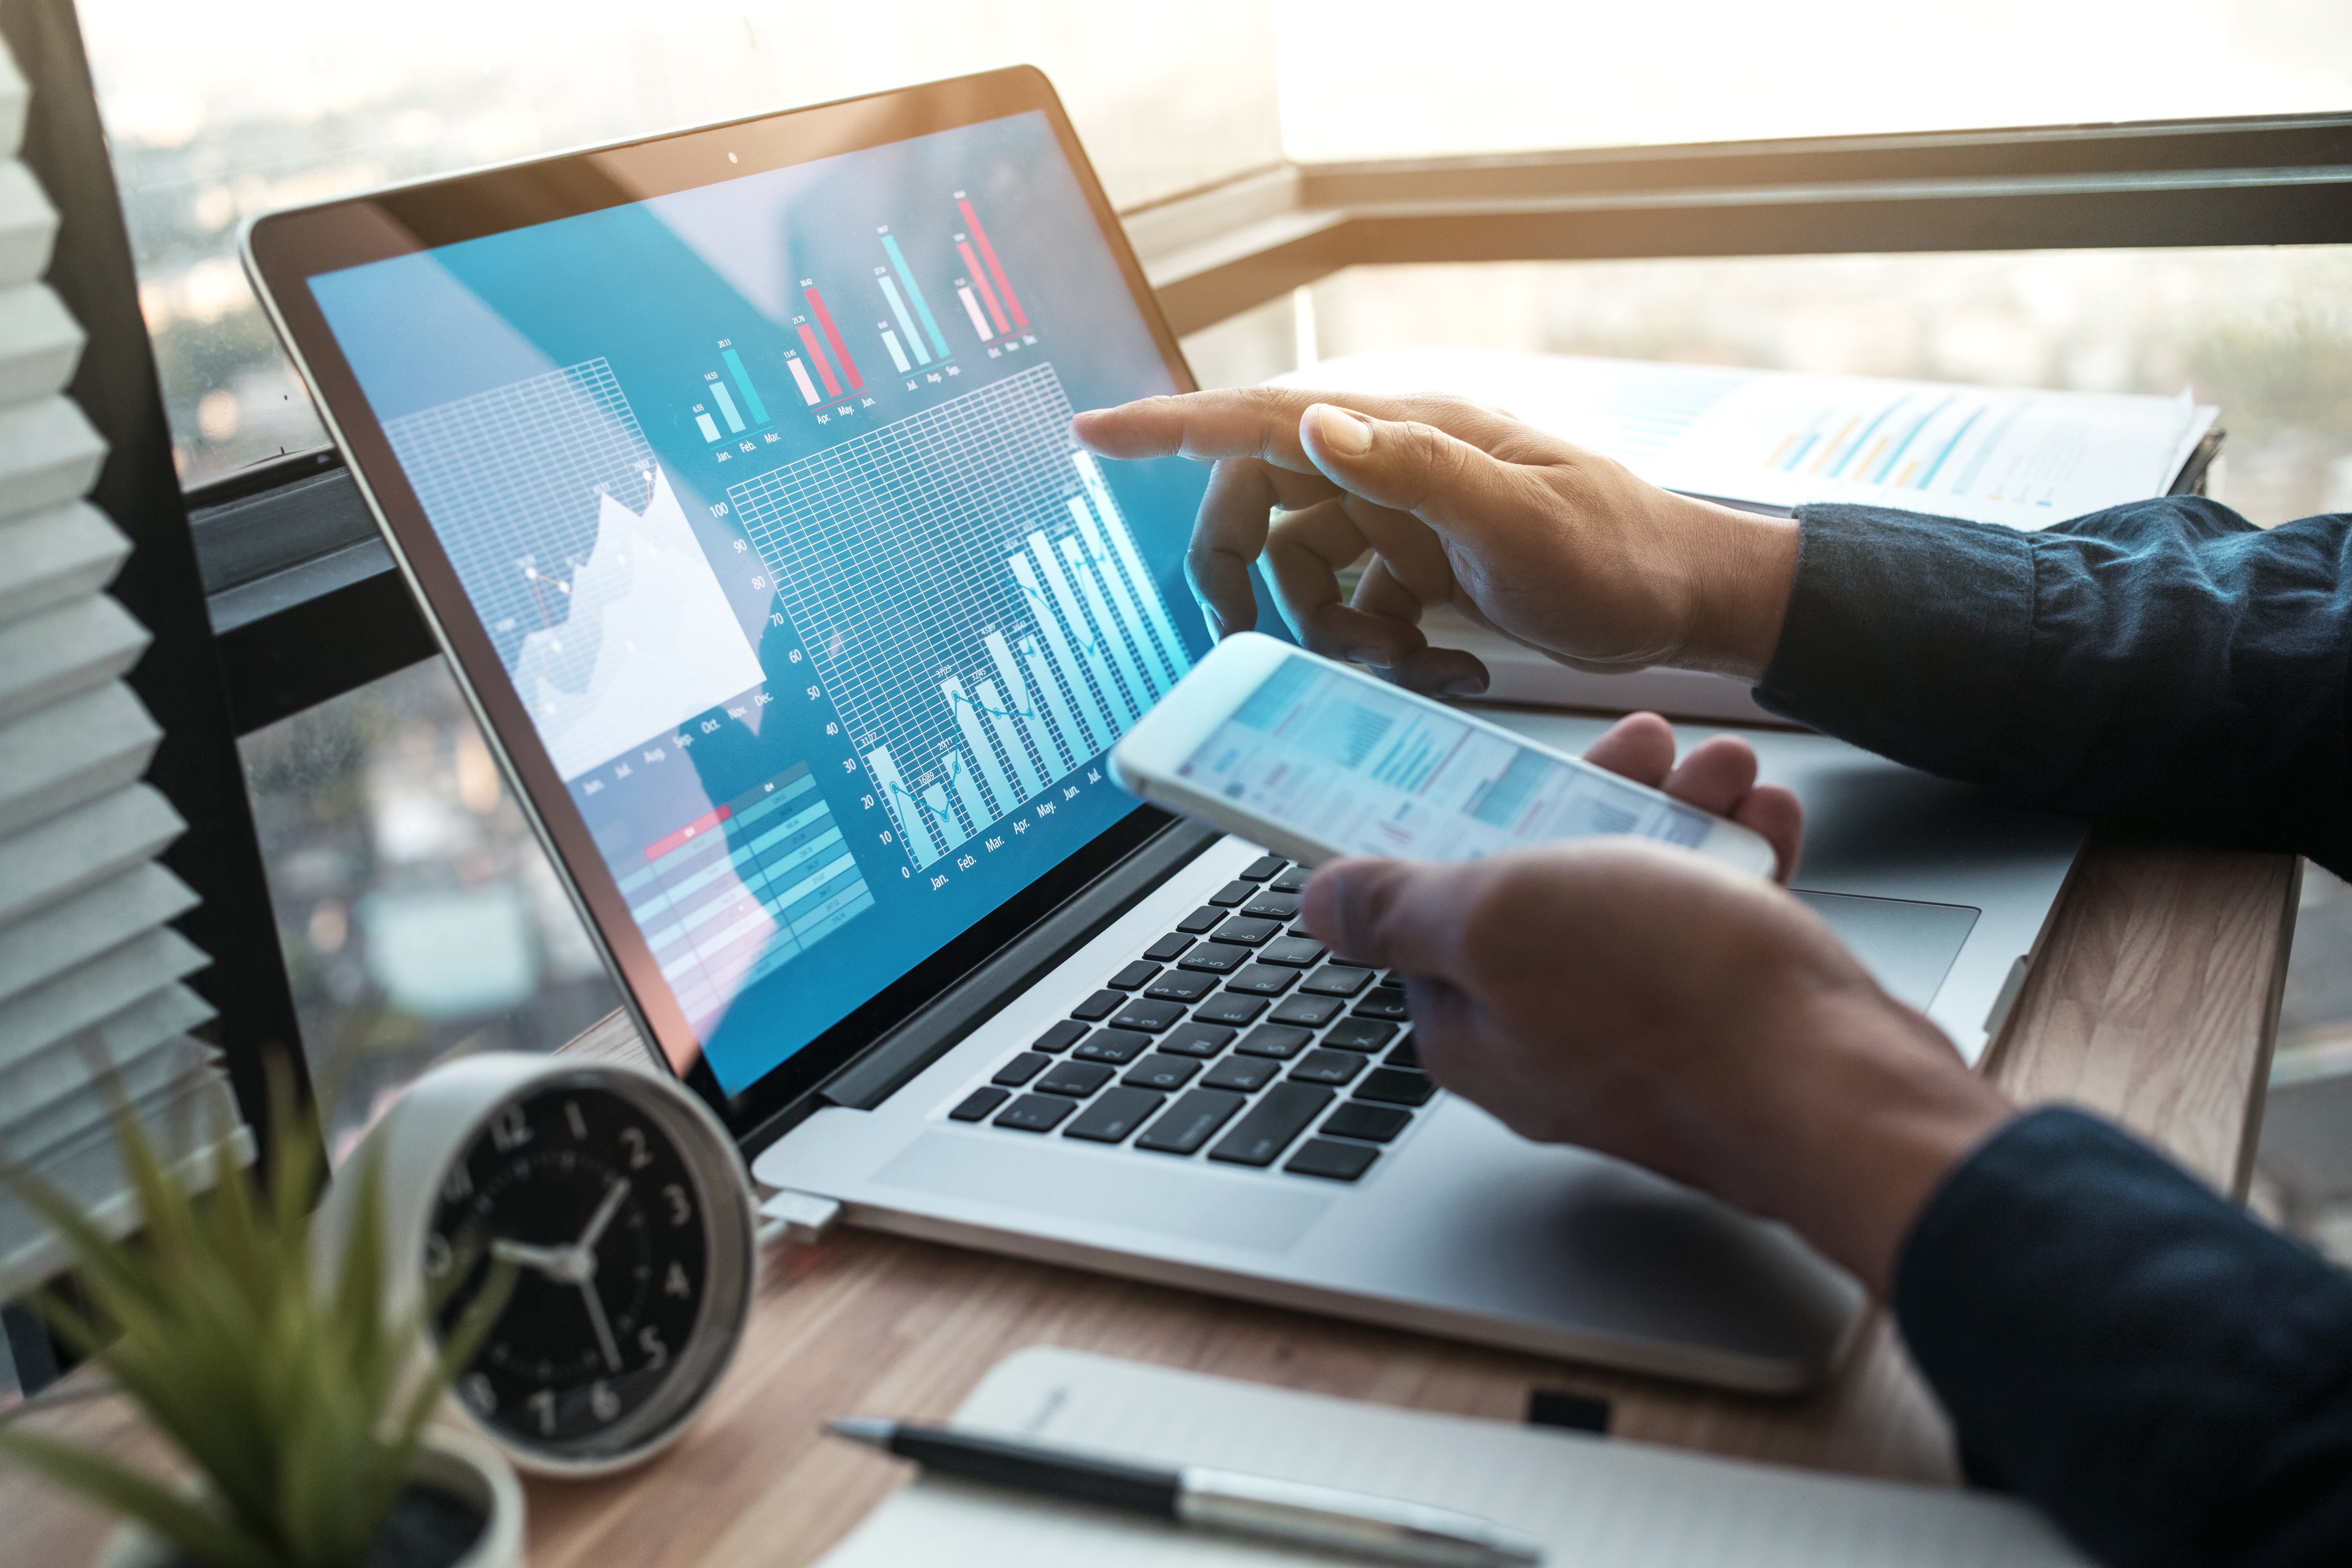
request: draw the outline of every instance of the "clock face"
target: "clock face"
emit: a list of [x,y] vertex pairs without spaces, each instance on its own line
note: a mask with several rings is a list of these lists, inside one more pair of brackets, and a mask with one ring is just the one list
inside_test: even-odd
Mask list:
[[711,1234],[686,1160],[659,1123],[622,1095],[598,1087],[557,1085],[538,1089],[500,1107],[446,1173],[427,1228],[424,1259],[428,1291],[443,1290],[460,1268],[467,1276],[443,1301],[436,1325],[445,1338],[453,1331],[498,1258],[516,1268],[514,1294],[457,1383],[457,1392],[480,1421],[520,1447],[551,1452],[592,1452],[641,1439],[647,1406],[675,1376],[708,1287]]

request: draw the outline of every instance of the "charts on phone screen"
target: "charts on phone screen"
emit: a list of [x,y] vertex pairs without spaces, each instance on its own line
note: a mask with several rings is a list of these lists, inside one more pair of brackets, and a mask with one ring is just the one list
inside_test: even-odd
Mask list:
[[1184,672],[1191,661],[1095,459],[1070,441],[1071,403],[1046,363],[730,487],[730,506],[761,557],[915,868],[930,866],[969,840],[1027,831],[1029,805],[1090,763]]

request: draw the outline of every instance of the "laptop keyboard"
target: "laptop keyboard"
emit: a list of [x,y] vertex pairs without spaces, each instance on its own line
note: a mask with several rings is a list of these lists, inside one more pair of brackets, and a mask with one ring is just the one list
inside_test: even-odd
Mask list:
[[1294,920],[1307,871],[1278,858],[1260,858],[1081,1002],[949,1111],[952,1120],[1031,1135],[1059,1136],[1165,1157],[1192,1158],[1340,1182],[1361,1178],[1436,1092],[1418,1064],[1401,980],[1337,961]]

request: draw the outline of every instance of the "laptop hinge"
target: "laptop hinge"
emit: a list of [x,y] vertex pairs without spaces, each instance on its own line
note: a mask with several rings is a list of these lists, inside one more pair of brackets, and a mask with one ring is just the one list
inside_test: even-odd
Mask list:
[[1220,830],[1180,820],[1146,841],[889,1034],[882,1037],[816,1089],[814,1098],[822,1104],[870,1110],[1143,899],[1169,877],[1224,836]]

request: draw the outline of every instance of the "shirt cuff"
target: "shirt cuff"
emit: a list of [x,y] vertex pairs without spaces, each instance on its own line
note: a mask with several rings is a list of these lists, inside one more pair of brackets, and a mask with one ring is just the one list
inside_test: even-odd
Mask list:
[[2025,677],[2034,608],[2034,567],[2028,537],[2014,530],[1872,507],[1820,504],[1798,509],[1801,554],[1779,647],[1754,696],[1762,706],[1779,714],[1931,772],[1981,777]]

